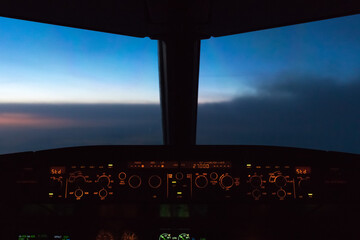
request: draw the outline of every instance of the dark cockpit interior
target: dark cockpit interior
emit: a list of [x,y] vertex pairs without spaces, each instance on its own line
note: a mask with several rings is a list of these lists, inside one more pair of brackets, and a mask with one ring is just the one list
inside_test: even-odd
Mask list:
[[[13,152],[3,149],[0,158],[1,213],[0,218],[1,239],[12,240],[215,240],[320,239],[359,239],[360,193],[356,180],[360,172],[359,137],[352,142],[358,149],[352,152],[301,147],[258,144],[226,144],[200,145],[197,139],[198,129],[199,72],[201,57],[201,42],[207,39],[359,14],[360,4],[349,0],[319,1],[299,0],[291,1],[277,0],[241,1],[229,0],[223,1],[207,0],[185,1],[154,0],[94,1],[53,1],[37,0],[31,1],[14,0],[0,2],[0,17],[17,19],[141,38],[147,37],[157,42],[162,135],[163,145],[103,144],[60,146],[56,148]],[[0,131],[16,117],[25,115],[7,115],[0,112]],[[359,127],[351,131],[360,137]]]

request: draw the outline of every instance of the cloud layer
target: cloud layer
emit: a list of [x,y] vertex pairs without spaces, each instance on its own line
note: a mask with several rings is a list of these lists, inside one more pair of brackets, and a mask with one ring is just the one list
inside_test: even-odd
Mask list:
[[[355,78],[346,82],[333,79],[310,76],[302,76],[298,74],[282,74],[265,81],[257,81],[252,87],[256,90],[256,94],[239,97],[229,102],[200,104],[198,111],[198,144],[230,144],[287,146],[360,153],[360,78]],[[123,144],[162,144],[161,113],[159,105],[134,105],[85,104],[81,105],[29,104],[0,104],[0,153],[15,152],[84,145]]]
[[330,150],[356,152],[360,154],[360,78],[355,78],[351,81],[346,82],[333,79],[310,76],[302,76],[298,74],[282,74],[266,81],[259,81],[256,86],[257,94],[250,96],[239,97],[228,103],[214,104],[205,104],[199,107],[198,124],[198,144],[242,144],[275,145],[301,147]]

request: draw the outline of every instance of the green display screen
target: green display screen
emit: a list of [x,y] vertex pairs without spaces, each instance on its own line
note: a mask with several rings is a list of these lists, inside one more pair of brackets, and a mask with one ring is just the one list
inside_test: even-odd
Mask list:
[[68,235],[57,235],[39,234],[22,234],[18,235],[18,240],[70,240],[70,236]]

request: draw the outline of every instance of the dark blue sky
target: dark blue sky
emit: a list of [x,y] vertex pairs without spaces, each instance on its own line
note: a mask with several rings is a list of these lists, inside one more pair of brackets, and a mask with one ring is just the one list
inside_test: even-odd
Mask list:
[[[201,54],[198,125],[198,144],[245,144],[290,146],[360,153],[360,21],[360,15],[346,17],[211,39],[202,41]],[[4,18],[0,18],[0,153],[34,150],[70,146],[106,144],[162,144],[157,55],[157,42],[147,38],[143,39]]]
[[303,75],[317,76],[333,78],[340,82],[351,81],[356,75],[360,74],[360,29],[360,15],[345,17],[266,30],[210,39],[202,42],[200,81],[200,99],[214,99],[216,95],[219,99],[228,100],[244,95],[257,93],[257,86],[264,81],[268,81],[274,76],[284,73],[297,73]]

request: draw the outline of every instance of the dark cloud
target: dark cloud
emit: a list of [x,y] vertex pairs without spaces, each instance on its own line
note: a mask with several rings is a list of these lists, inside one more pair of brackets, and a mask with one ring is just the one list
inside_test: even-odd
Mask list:
[[198,144],[245,144],[290,146],[360,153],[360,78],[345,82],[332,79],[307,76],[301,76],[297,74],[282,74],[267,81],[259,81],[257,87],[257,95],[240,97],[228,103],[212,104],[205,104],[199,107],[198,126]]
[[[224,103],[203,104],[199,105],[198,124],[198,144],[219,144],[276,145],[360,153],[360,78],[345,82],[338,80],[293,74],[283,74],[264,81],[258,81],[254,87],[258,90],[256,95],[239,97],[230,102]],[[106,104],[88,105],[50,105],[18,104],[0,104],[0,116],[7,117],[0,125],[0,153],[4,153],[83,145],[124,144],[162,144],[161,113],[159,105],[110,105]],[[23,120],[17,125],[6,125],[10,117],[27,116],[35,125],[24,124]]]
[[[58,105],[36,104],[0,104],[0,118],[2,113],[7,113],[7,115],[30,115],[32,119],[48,119],[52,120],[41,126],[39,124],[12,126],[0,125],[0,153],[4,153],[25,151],[74,146],[120,144],[118,145],[131,144],[162,144],[161,114],[159,105],[124,105],[120,104],[116,105],[101,104],[81,105]],[[67,124],[60,124],[63,122]]]

